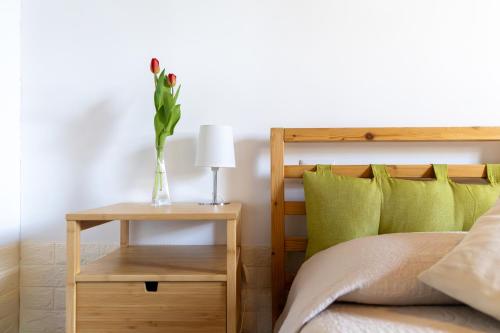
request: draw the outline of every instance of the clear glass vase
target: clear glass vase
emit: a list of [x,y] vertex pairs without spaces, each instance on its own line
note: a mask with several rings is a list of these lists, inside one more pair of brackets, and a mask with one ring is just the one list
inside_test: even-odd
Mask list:
[[156,169],[155,173],[154,186],[152,196],[152,204],[155,206],[159,206],[170,205],[171,203],[168,184],[164,158],[164,154],[163,149],[157,151],[156,158]]

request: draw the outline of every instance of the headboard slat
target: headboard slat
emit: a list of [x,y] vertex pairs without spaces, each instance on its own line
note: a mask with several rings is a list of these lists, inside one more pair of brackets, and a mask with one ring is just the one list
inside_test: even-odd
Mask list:
[[[428,164],[423,165],[388,165],[387,168],[391,176],[397,178],[433,178],[434,176],[432,165]],[[485,178],[487,177],[485,164],[467,164],[465,165],[448,165],[448,173],[450,178]],[[335,174],[361,178],[369,178],[373,177],[371,170],[370,165],[336,165],[332,167],[335,169]],[[302,178],[305,171],[311,171],[315,170],[315,165],[286,165],[284,176],[286,178]]]
[[347,141],[352,142],[373,142],[377,141],[404,142],[411,142],[456,141],[500,141],[500,134],[497,127],[430,127],[426,128],[412,127],[394,127],[389,128],[288,128],[284,129],[284,142],[343,142]]
[[307,239],[303,237],[289,237],[285,239],[285,251],[288,252],[302,252],[306,250],[307,243]]
[[305,202],[303,201],[285,201],[284,204],[284,214],[287,215],[304,215],[305,213]]

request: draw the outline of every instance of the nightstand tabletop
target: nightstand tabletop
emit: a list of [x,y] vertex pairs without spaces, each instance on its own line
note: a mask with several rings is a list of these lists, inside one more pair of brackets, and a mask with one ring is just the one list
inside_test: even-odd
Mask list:
[[214,220],[229,220],[238,219],[241,211],[241,203],[235,202],[221,206],[202,205],[195,203],[176,203],[169,205],[156,207],[148,203],[120,203],[99,208],[66,214],[66,221],[92,221],[127,220],[131,221],[138,220],[158,221],[175,220],[191,221]]

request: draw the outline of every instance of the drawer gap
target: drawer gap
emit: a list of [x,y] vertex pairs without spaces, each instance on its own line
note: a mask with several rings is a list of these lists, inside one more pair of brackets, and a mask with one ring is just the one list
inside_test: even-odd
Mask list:
[[148,292],[157,292],[158,288],[158,281],[148,281],[144,282],[145,286],[145,290]]

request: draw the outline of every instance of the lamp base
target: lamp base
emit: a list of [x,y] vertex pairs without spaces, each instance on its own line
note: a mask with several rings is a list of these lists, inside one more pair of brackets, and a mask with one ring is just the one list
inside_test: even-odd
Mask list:
[[222,206],[230,204],[230,202],[201,202],[197,204],[202,205],[207,205],[218,206]]
[[219,167],[211,167],[211,168],[213,175],[213,185],[212,200],[211,202],[207,202],[199,203],[199,205],[221,206],[230,204],[230,202],[219,201],[220,199],[217,194],[217,176]]

